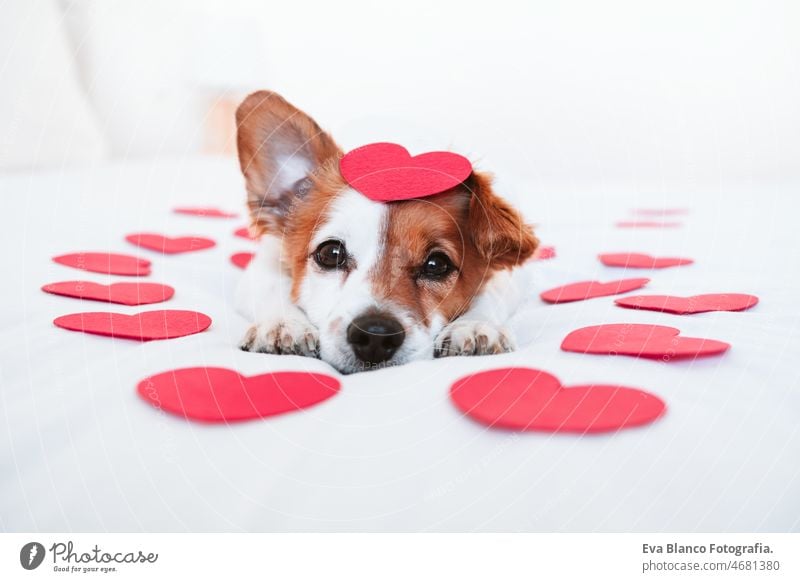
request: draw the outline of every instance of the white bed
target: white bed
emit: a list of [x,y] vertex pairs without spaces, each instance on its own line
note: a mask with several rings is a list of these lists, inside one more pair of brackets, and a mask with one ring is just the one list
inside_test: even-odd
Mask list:
[[[536,224],[543,243],[557,247],[557,258],[538,263],[530,304],[514,321],[522,349],[510,355],[437,360],[344,377],[341,394],[311,409],[267,420],[211,426],[156,412],[136,395],[136,382],[151,374],[181,367],[207,365],[229,367],[245,374],[294,369],[335,373],[324,363],[311,359],[243,353],[234,346],[248,324],[232,310],[233,289],[242,272],[228,263],[231,253],[249,250],[253,244],[231,234],[245,222],[176,215],[170,209],[180,205],[212,205],[239,211],[244,195],[234,159],[197,157],[155,162],[118,163],[62,172],[8,175],[0,179],[3,203],[0,401],[0,528],[7,531],[791,531],[800,530],[800,340],[798,298],[797,184],[674,190],[660,187],[557,187],[507,178],[500,191],[511,193]],[[461,416],[448,399],[449,383],[471,371],[510,365],[542,368],[567,383],[613,383],[643,388],[665,399],[669,412],[653,425],[598,437],[492,431]],[[563,305],[543,305],[539,291],[576,280],[619,278],[623,271],[601,266],[597,253],[634,251],[694,257],[693,266],[653,271],[646,292],[684,295],[711,292],[753,293],[762,300],[752,311],[682,316],[620,309],[610,297]],[[38,289],[45,283],[73,279],[124,280],[65,268],[50,261],[53,255],[82,250],[117,251],[152,258],[152,281],[174,285],[176,296],[164,305],[128,307],[48,295]],[[558,349],[562,338],[574,328],[608,322],[643,322],[677,326],[686,334],[728,341],[733,348],[721,357],[667,364],[635,358],[570,354]],[[88,309],[131,313],[151,308],[199,309],[214,320],[208,332],[179,339],[141,343],[66,331],[52,326],[54,316]],[[211,236],[219,245],[207,251],[163,257],[125,243],[124,234],[144,230]],[[683,207],[691,210],[677,229],[618,229],[613,224],[640,208]]]

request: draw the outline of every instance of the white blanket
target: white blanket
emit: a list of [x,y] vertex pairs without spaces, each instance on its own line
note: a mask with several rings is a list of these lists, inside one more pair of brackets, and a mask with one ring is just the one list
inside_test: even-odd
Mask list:
[[[799,372],[797,187],[761,184],[748,187],[681,190],[513,184],[513,192],[545,243],[557,247],[557,258],[536,264],[530,304],[514,321],[521,349],[506,356],[443,359],[344,377],[339,395],[311,409],[266,420],[211,426],[156,412],[136,395],[136,383],[147,375],[181,367],[205,365],[229,367],[247,375],[274,370],[334,371],[319,360],[238,352],[235,344],[249,324],[232,310],[232,292],[241,272],[227,260],[233,252],[250,250],[253,244],[231,234],[246,222],[177,215],[170,210],[177,205],[212,205],[241,210],[244,190],[235,160],[197,158],[155,163],[121,164],[51,175],[19,175],[0,178],[4,207],[2,222],[0,366],[0,528],[7,531],[240,531],[415,530],[606,531],[784,531],[800,529],[800,395]],[[540,368],[558,376],[564,384],[607,383],[640,387],[665,399],[669,411],[652,425],[597,437],[492,431],[462,416],[447,399],[450,382],[472,371],[511,365]],[[646,293],[686,295],[713,292],[753,293],[762,300],[752,311],[681,316],[618,308],[610,298],[550,306],[537,299],[541,290],[578,280],[622,278],[624,270],[601,266],[597,253],[629,251],[693,257],[693,266],[625,274],[652,277]],[[677,326],[687,335],[719,339],[733,344],[727,355],[694,361],[664,363],[620,356],[580,355],[559,350],[560,341],[571,329],[608,322],[638,322]],[[83,272],[52,263],[53,255],[86,250],[126,252],[153,260],[151,281],[174,285],[177,294],[169,303],[135,307],[84,301],[41,293],[42,284],[73,279],[102,282],[131,279]],[[214,319],[208,332],[178,339],[143,343],[66,331],[51,324],[55,316],[82,311],[135,312],[163,308],[195,309]],[[205,235],[218,241],[212,250],[164,257],[124,242],[124,235],[140,231]],[[685,207],[691,211],[676,229],[619,229],[613,224],[640,208]]]

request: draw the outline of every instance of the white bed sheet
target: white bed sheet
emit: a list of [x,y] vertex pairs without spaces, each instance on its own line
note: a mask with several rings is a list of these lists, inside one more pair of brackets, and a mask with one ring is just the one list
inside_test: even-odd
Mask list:
[[[3,177],[0,331],[0,528],[6,531],[345,531],[466,530],[497,531],[797,531],[800,517],[800,386],[799,379],[797,187],[790,184],[685,189],[558,186],[506,180],[505,192],[512,192],[559,257],[536,265],[530,304],[514,321],[522,349],[510,355],[437,360],[345,377],[340,395],[312,409],[264,421],[212,427],[156,412],[135,395],[136,382],[149,374],[186,366],[210,365],[234,368],[245,374],[294,369],[333,372],[326,364],[310,359],[242,353],[234,347],[248,323],[232,310],[233,289],[241,273],[228,262],[230,253],[249,250],[252,243],[231,235],[244,222],[175,215],[169,209],[182,203],[241,209],[243,187],[234,159],[198,158],[156,162],[124,163],[71,172]],[[669,408],[665,417],[650,426],[599,437],[491,431],[461,416],[447,399],[449,383],[471,371],[510,365],[537,367],[557,375],[565,384],[595,382],[638,386],[663,397]],[[652,272],[649,293],[741,292],[758,294],[762,302],[749,312],[679,316],[619,309],[610,298],[556,306],[543,305],[536,297],[542,289],[578,280],[619,278],[623,271],[601,266],[597,252],[634,251],[694,257],[696,265]],[[120,251],[153,259],[151,280],[173,285],[178,292],[168,304],[138,308],[75,300],[42,293],[39,286],[64,279],[121,280],[52,264],[50,256],[81,250]],[[559,351],[559,343],[571,329],[606,322],[644,322],[678,326],[687,334],[729,341],[733,348],[723,357],[666,364],[632,358],[582,355]],[[83,310],[110,310],[126,313],[161,307],[198,309],[214,319],[209,332],[169,341],[139,343],[65,331],[51,325],[55,316]],[[209,251],[162,257],[125,243],[124,234],[143,230],[212,236],[219,245]],[[617,229],[612,223],[629,218],[632,207],[690,207],[680,229]]]

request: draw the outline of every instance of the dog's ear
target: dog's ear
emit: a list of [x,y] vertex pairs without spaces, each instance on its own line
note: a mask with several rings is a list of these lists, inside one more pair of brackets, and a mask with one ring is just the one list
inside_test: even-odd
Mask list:
[[470,197],[467,222],[469,230],[468,234],[479,253],[493,268],[510,268],[522,263],[531,258],[539,243],[530,226],[525,223],[520,213],[504,200],[494,193],[491,186],[491,178],[488,174],[473,172],[463,185],[470,191]]
[[278,94],[268,91],[259,91],[248,96],[238,108],[236,114],[238,151],[241,168],[246,180],[249,207],[253,226],[260,234],[268,229],[278,233],[285,227],[285,219],[296,198],[304,195],[310,187],[312,173],[328,159],[341,155],[340,150],[329,134],[323,131],[312,118],[289,103]]

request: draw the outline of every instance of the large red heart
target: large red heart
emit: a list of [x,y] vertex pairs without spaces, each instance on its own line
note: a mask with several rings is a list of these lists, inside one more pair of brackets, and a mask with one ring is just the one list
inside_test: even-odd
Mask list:
[[139,305],[163,302],[171,298],[174,294],[174,289],[166,285],[155,283],[116,283],[105,285],[87,281],[65,281],[43,285],[42,290],[49,293],[70,297],[129,305]]
[[249,264],[254,257],[254,253],[248,252],[233,253],[230,258],[230,262],[241,269],[245,269]]
[[173,370],[146,378],[137,385],[138,394],[155,407],[190,419],[209,422],[229,422],[263,418],[306,408],[327,400],[339,391],[340,385],[338,380],[327,375],[303,372],[279,372],[247,377],[229,369],[209,367],[199,367]]
[[540,294],[540,297],[545,301],[551,303],[561,303],[577,301],[593,298],[618,294],[641,288],[650,281],[646,278],[632,278],[601,283],[596,281],[587,281],[579,282],[551,289]]
[[660,257],[656,258],[646,254],[636,253],[612,253],[599,255],[600,260],[605,266],[635,268],[662,268],[692,264],[694,261],[688,258],[664,257]]
[[654,395],[638,389],[612,385],[584,385],[563,387],[557,378],[544,371],[525,368],[506,368],[477,373],[458,380],[452,385],[450,395],[456,406],[474,420],[491,427],[530,431],[593,433],[607,432],[650,423],[664,413],[666,407],[663,401]]
[[173,210],[176,213],[188,215],[216,218],[234,218],[238,216],[237,214],[225,211],[212,207],[178,207]]
[[647,295],[631,296],[619,299],[615,303],[623,307],[665,312],[684,315],[716,311],[740,311],[748,309],[758,304],[758,297],[745,294],[704,294],[695,296],[683,297],[660,295]]
[[87,271],[116,275],[145,276],[150,274],[150,261],[134,256],[121,254],[98,252],[83,252],[62,255],[54,257],[53,261],[59,264]]
[[131,315],[106,312],[91,312],[70,314],[56,318],[53,323],[57,326],[65,329],[93,334],[144,341],[177,338],[202,332],[210,326],[211,320],[207,315],[198,312],[183,310],[157,310]]
[[693,358],[723,353],[730,348],[730,344],[712,339],[685,337],[680,336],[680,330],[671,327],[647,324],[626,324],[607,324],[582,328],[568,334],[560,346],[563,350],[573,352],[612,355],[625,355],[665,360]]
[[429,152],[412,157],[404,147],[391,143],[374,143],[352,150],[340,159],[340,171],[348,184],[372,200],[384,202],[419,198],[440,193],[457,186],[469,177],[472,171],[471,163],[463,156],[449,152]]
[[194,236],[190,236],[171,238],[163,235],[151,233],[139,233],[129,235],[125,237],[127,241],[138,246],[163,253],[168,254],[175,254],[202,250],[213,247],[217,244],[212,240],[204,237]]

